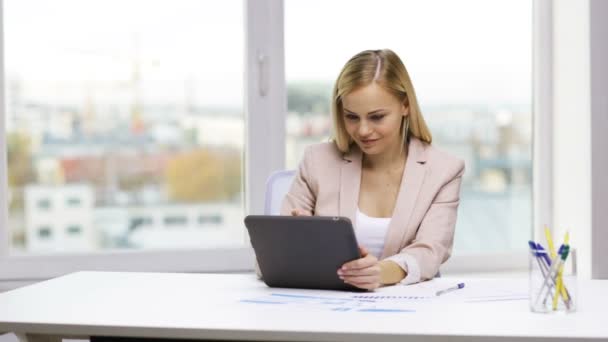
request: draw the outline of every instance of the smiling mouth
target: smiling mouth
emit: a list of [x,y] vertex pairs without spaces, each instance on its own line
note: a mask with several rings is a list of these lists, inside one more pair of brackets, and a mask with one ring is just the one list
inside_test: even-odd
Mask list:
[[360,141],[364,144],[369,144],[374,142],[378,140],[379,139],[370,139],[366,140],[362,140]]

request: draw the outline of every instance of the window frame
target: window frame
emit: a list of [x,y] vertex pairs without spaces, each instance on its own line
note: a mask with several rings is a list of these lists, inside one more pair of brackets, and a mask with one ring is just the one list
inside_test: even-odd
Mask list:
[[534,136],[533,151],[533,227],[532,236],[536,240],[544,236],[543,227],[545,225],[553,229],[554,225],[553,183],[554,179],[553,164],[553,75],[553,0],[534,0],[533,53],[533,95],[534,115],[533,132]]
[[[244,63],[245,72],[243,85],[245,89],[243,104],[246,132],[243,180],[245,192],[244,209],[246,213],[263,213],[264,189],[267,176],[273,171],[284,167],[284,131],[283,114],[286,108],[284,73],[284,58],[282,53],[283,39],[282,1],[277,0],[243,0],[245,43]],[[87,253],[77,253],[66,255],[45,254],[9,255],[10,231],[6,229],[8,220],[7,197],[0,195],[0,281],[7,285],[28,283],[54,277],[81,270],[170,272],[237,272],[253,270],[254,257],[243,225],[243,238],[232,246],[220,246],[208,249],[128,250],[115,250]],[[5,127],[5,88],[0,86],[0,175],[7,175],[7,157]],[[4,30],[0,24],[0,79],[4,81]],[[0,179],[0,193],[6,194],[8,189],[7,177]],[[0,19],[4,12],[4,2],[0,0]],[[264,88],[264,96],[260,96],[260,85]],[[262,65],[258,61],[259,56],[264,56]]]
[[[284,9],[283,0],[243,0],[245,39],[244,117],[246,124],[246,132],[243,180],[245,197],[244,209],[247,214],[263,214],[265,182],[270,173],[285,167],[285,115],[287,108],[284,59]],[[248,237],[243,225],[243,239],[240,246],[225,246],[211,249],[129,250],[109,251],[63,255],[41,254],[17,256],[9,256],[8,212],[6,195],[0,198],[0,288],[5,289],[82,270],[159,272],[249,272],[253,270],[254,253],[248,243]],[[546,199],[551,197],[553,182],[538,176],[540,172],[550,170],[552,150],[551,130],[552,78],[552,9],[550,0],[533,0],[533,7],[533,96],[534,140],[533,173],[533,225],[536,231],[540,222],[548,222],[552,216],[552,207]],[[514,253],[472,255],[454,255],[442,268],[442,273],[525,270],[527,266],[527,254]],[[5,88],[0,86],[0,174],[7,175],[7,155],[5,135]],[[4,66],[4,40],[3,29],[0,24],[0,65]],[[6,176],[0,180],[0,193],[6,194],[8,188]],[[3,1],[0,0],[0,18],[3,18]],[[4,80],[4,69],[0,66],[0,79]]]

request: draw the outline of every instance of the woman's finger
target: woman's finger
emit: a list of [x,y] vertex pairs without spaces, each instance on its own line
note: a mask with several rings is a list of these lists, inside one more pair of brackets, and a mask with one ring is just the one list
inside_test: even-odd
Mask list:
[[369,290],[373,290],[378,288],[382,285],[378,282],[369,282],[365,283],[361,282],[362,283],[354,282],[346,282],[345,280],[345,283],[347,283],[356,287],[363,289]]
[[337,274],[340,276],[360,276],[375,275],[379,275],[380,273],[380,269],[381,268],[376,265],[370,267],[359,269],[342,270],[342,269],[338,270]]
[[341,279],[345,281],[345,282],[359,284],[372,283],[379,282],[379,277],[376,275],[366,275],[362,276],[345,276]]
[[341,269],[343,270],[360,269],[370,267],[378,263],[378,262],[377,258],[370,254],[368,254],[368,255],[362,258],[357,259],[344,264]]
[[296,208],[291,210],[291,215],[294,216],[312,216],[311,213],[305,210],[298,209]]

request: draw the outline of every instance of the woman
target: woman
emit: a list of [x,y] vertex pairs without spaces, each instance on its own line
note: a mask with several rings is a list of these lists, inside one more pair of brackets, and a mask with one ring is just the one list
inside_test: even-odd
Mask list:
[[439,270],[439,266],[449,258],[452,248],[462,174],[464,170],[464,162],[434,148],[431,144],[432,138],[420,111],[412,83],[403,63],[392,50],[365,50],[348,61],[337,79],[333,94],[332,114],[335,137],[332,142],[314,145],[307,148],[293,183],[282,204],[282,215],[346,216],[353,222],[362,257],[345,264],[336,272],[345,282],[363,289],[374,289],[384,285],[400,283],[410,284],[433,278]]

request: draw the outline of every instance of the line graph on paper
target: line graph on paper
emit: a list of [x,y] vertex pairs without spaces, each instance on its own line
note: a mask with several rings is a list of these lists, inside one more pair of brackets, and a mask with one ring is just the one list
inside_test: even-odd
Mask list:
[[417,296],[395,296],[373,295],[354,295],[350,294],[330,296],[299,293],[284,293],[274,292],[266,295],[241,299],[240,302],[246,304],[276,306],[287,306],[291,308],[296,308],[317,309],[326,311],[345,312],[374,312],[397,313],[412,313],[416,311],[416,307],[422,302],[431,300],[431,297]]

